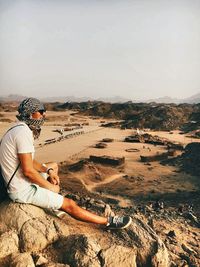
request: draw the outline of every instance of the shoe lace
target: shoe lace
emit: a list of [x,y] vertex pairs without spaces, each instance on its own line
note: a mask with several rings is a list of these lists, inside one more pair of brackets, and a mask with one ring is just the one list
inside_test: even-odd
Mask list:
[[123,223],[123,217],[115,216],[113,218],[113,223],[117,225],[116,226]]

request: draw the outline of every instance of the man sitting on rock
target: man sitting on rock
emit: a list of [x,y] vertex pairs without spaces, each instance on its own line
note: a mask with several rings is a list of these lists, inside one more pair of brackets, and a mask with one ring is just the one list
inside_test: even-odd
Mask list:
[[[132,219],[128,216],[111,216],[107,218],[99,216],[79,207],[72,199],[69,199],[59,194],[60,188],[60,182],[58,174],[58,167],[56,163],[41,164],[34,159],[34,139],[38,138],[40,134],[42,124],[44,123],[46,111],[43,104],[38,99],[32,98],[27,98],[21,102],[18,108],[18,113],[17,117],[19,121],[14,127],[10,128],[2,138],[0,154],[0,162],[3,176],[6,184],[9,197],[15,202],[32,204],[44,208],[59,210],[66,212],[75,218],[87,222],[105,225],[109,229],[120,229],[128,227],[131,223]],[[46,173],[48,177],[46,180],[40,173]]]

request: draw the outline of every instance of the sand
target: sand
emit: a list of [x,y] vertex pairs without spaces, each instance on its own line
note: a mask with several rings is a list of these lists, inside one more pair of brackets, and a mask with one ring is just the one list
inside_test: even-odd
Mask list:
[[[146,156],[155,155],[158,153],[166,152],[166,148],[162,146],[156,146],[147,144],[135,143],[130,143],[124,142],[124,138],[132,134],[134,130],[125,130],[100,127],[100,121],[103,119],[93,119],[77,115],[70,111],[60,112],[47,112],[48,119],[42,128],[42,132],[40,138],[35,143],[36,149],[35,158],[42,163],[52,161],[59,162],[71,161],[75,162],[90,157],[90,155],[104,155],[118,157],[125,157],[125,164],[122,169],[114,168],[115,173],[107,173],[103,181],[95,181],[87,180],[87,173],[83,175],[79,174],[79,178],[86,184],[88,190],[102,190],[110,194],[122,196],[125,195],[131,197],[149,194],[164,193],[174,193],[179,189],[187,191],[196,190],[198,182],[198,177],[194,177],[185,173],[181,173],[174,167],[161,165],[160,162],[152,162],[148,165],[140,161],[140,155]],[[45,140],[60,137],[60,133],[53,131],[66,127],[65,125],[76,123],[82,124],[86,122],[90,125],[83,125],[81,129],[75,129],[68,132],[64,132],[64,135],[82,130],[83,134],[51,144],[45,145]],[[199,140],[189,138],[177,131],[170,132],[156,131],[147,131],[153,135],[157,135],[168,139],[175,142],[179,142],[185,145],[193,141],[199,142]],[[115,140],[111,143],[107,143],[107,147],[103,149],[94,148],[96,144],[104,138],[111,138]],[[12,125],[12,123],[2,122],[0,125],[0,136]],[[8,112],[3,115],[14,122],[16,113],[14,112]],[[138,152],[126,152],[131,148],[138,149]],[[129,176],[126,178],[121,178],[124,176]],[[62,175],[63,179],[66,177]]]

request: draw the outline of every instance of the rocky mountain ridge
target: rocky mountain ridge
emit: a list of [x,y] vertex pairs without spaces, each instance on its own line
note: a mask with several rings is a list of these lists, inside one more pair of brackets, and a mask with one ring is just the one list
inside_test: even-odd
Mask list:
[[[130,101],[134,103],[142,102],[145,103],[149,103],[153,102],[158,103],[163,103],[168,104],[172,103],[179,104],[184,103],[195,104],[200,103],[200,93],[196,93],[198,94],[193,95],[190,97],[181,99],[178,98],[174,98],[167,96],[157,98],[149,99],[143,99],[137,100],[125,97],[118,96],[106,97],[93,98],[91,97],[83,97],[67,96],[47,97],[37,97],[42,101],[47,103],[48,102],[59,102],[63,103],[68,102],[78,102],[78,103],[82,102],[91,101],[115,103],[124,103]],[[24,96],[15,94],[10,94],[12,95],[4,96],[0,96],[0,102],[1,102],[22,101],[23,99],[27,97],[28,96]]]

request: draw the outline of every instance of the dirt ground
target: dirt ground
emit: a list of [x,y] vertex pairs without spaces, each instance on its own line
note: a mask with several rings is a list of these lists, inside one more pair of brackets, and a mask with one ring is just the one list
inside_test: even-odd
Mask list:
[[[141,162],[140,156],[148,156],[166,152],[166,148],[162,146],[156,146],[148,144],[136,143],[128,143],[123,141],[125,137],[132,134],[134,130],[124,130],[100,127],[102,119],[92,119],[74,114],[70,111],[60,112],[55,112],[51,111],[47,113],[47,120],[42,128],[41,136],[36,142],[36,159],[42,162],[56,161],[57,163],[68,161],[75,162],[90,157],[90,155],[121,157],[125,157],[125,163],[123,167],[117,168],[109,168],[103,180],[91,181],[86,179],[87,173],[78,173],[78,177],[83,181],[90,190],[104,191],[106,193],[137,199],[150,194],[156,198],[156,195],[176,195],[182,192],[195,192],[199,186],[199,177],[194,177],[188,174],[181,172],[175,167],[162,165],[158,161],[147,163]],[[45,140],[60,137],[59,133],[53,131],[63,128],[67,125],[75,123],[83,124],[86,122],[90,125],[83,125],[81,129],[83,134],[51,144],[44,145]],[[185,145],[193,141],[197,142],[199,140],[189,138],[177,131],[171,132],[158,132],[148,131],[149,134],[156,135],[166,138],[172,141],[179,142]],[[104,138],[112,138],[114,142],[107,143],[107,147],[103,149],[95,148],[95,144],[101,141]],[[0,127],[0,137],[13,123],[1,122]],[[16,113],[10,112],[2,113],[4,117],[14,122]],[[136,149],[139,151],[131,152],[127,152],[127,149]],[[68,132],[64,132],[64,135],[78,130],[75,129]]]

